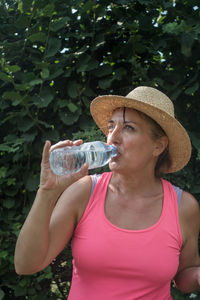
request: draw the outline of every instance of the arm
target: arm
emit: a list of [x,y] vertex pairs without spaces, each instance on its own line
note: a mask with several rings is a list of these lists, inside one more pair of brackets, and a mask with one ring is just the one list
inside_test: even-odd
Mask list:
[[180,218],[180,223],[183,239],[183,245],[181,250],[180,259],[179,269],[177,274],[175,278],[175,282],[178,289],[184,293],[188,293],[200,289],[200,259],[198,249],[198,240],[200,225],[200,211],[198,203],[190,193],[183,192],[183,196],[182,196],[179,210]]
[[[18,274],[31,274],[39,271],[46,267],[60,252],[71,238],[75,226],[82,214],[89,198],[91,188],[91,184],[89,176],[84,176],[87,172],[87,166],[84,166],[80,172],[73,175],[61,176],[57,176],[52,173],[49,166],[49,158],[50,142],[46,142],[43,152],[41,167],[40,187],[37,192],[35,200],[26,220],[21,230],[16,244],[15,255],[15,269]],[[73,143],[69,141],[59,143],[59,146],[73,145]]]
[[191,293],[189,292],[200,290],[200,267],[189,267],[191,268],[186,268],[186,269],[177,274],[177,278],[175,280],[176,285],[178,289],[182,291],[184,293]]

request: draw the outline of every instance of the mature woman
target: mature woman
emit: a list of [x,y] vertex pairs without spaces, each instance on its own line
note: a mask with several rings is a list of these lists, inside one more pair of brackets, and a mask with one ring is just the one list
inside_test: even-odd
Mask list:
[[153,88],[147,87],[137,87],[125,97],[119,96],[99,96],[91,104],[91,113],[97,124],[107,136],[107,142],[116,146],[119,154],[109,162],[110,171],[101,175],[87,176],[87,165],[84,165],[80,172],[69,176],[57,176],[52,173],[49,166],[49,152],[58,147],[82,144],[81,140],[74,142],[67,140],[52,146],[48,140],[44,147],[41,166],[41,182],[34,203],[21,231],[16,245],[15,260],[16,273],[21,274],[31,274],[46,268],[72,238],[73,270],[73,276],[71,289],[68,300],[172,300],[170,293],[171,280],[175,280],[177,287],[184,292],[189,292],[200,288],[200,260],[198,252],[198,238],[200,226],[200,213],[198,204],[192,195],[172,185],[167,181],[161,178],[162,174],[175,172],[183,168],[190,159],[191,147],[189,138],[185,130],[175,118],[171,100],[161,92]]

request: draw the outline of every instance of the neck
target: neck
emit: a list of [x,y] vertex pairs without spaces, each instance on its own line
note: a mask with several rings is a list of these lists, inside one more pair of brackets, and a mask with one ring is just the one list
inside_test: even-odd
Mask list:
[[110,184],[110,188],[115,192],[122,194],[128,194],[134,196],[140,195],[141,196],[146,196],[152,194],[154,194],[157,189],[161,187],[161,182],[159,178],[157,178],[152,174],[143,173],[141,174],[133,174],[131,177],[130,174],[126,175],[113,172],[113,173]]

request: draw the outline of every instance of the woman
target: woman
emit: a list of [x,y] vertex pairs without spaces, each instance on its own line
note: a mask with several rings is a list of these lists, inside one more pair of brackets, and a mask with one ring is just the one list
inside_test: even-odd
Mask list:
[[15,266],[17,274],[32,274],[45,268],[62,250],[72,237],[73,271],[72,285],[68,299],[73,300],[97,300],[101,299],[112,300],[171,300],[170,285],[173,279],[180,290],[184,292],[190,292],[200,288],[200,261],[198,251],[198,237],[200,225],[200,215],[198,203],[192,195],[173,186],[167,181],[160,178],[161,174],[175,172],[183,168],[190,159],[191,147],[189,138],[185,130],[174,117],[173,105],[170,99],[158,90],[148,87],[137,87],[125,97],[119,96],[99,96],[91,104],[91,113],[97,124],[107,136],[107,142],[116,146],[119,154],[109,162],[110,171],[99,176],[87,176],[87,165],[84,165],[80,172],[74,175],[58,177],[51,172],[49,165],[49,152],[58,147],[77,145],[82,144],[81,140],[74,142],[68,140],[52,146],[48,140],[44,147],[41,166],[41,182],[33,205],[18,238],[15,254]]

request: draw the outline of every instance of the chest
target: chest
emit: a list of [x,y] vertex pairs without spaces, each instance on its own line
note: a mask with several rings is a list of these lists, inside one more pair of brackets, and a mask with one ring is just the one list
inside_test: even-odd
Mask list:
[[152,226],[157,223],[162,213],[163,203],[163,194],[156,195],[156,197],[145,199],[139,199],[139,198],[135,200],[131,197],[127,198],[127,199],[123,197],[118,195],[117,197],[110,192],[108,192],[105,201],[105,214],[108,220],[113,224],[121,228],[132,230],[139,230],[148,228]]

